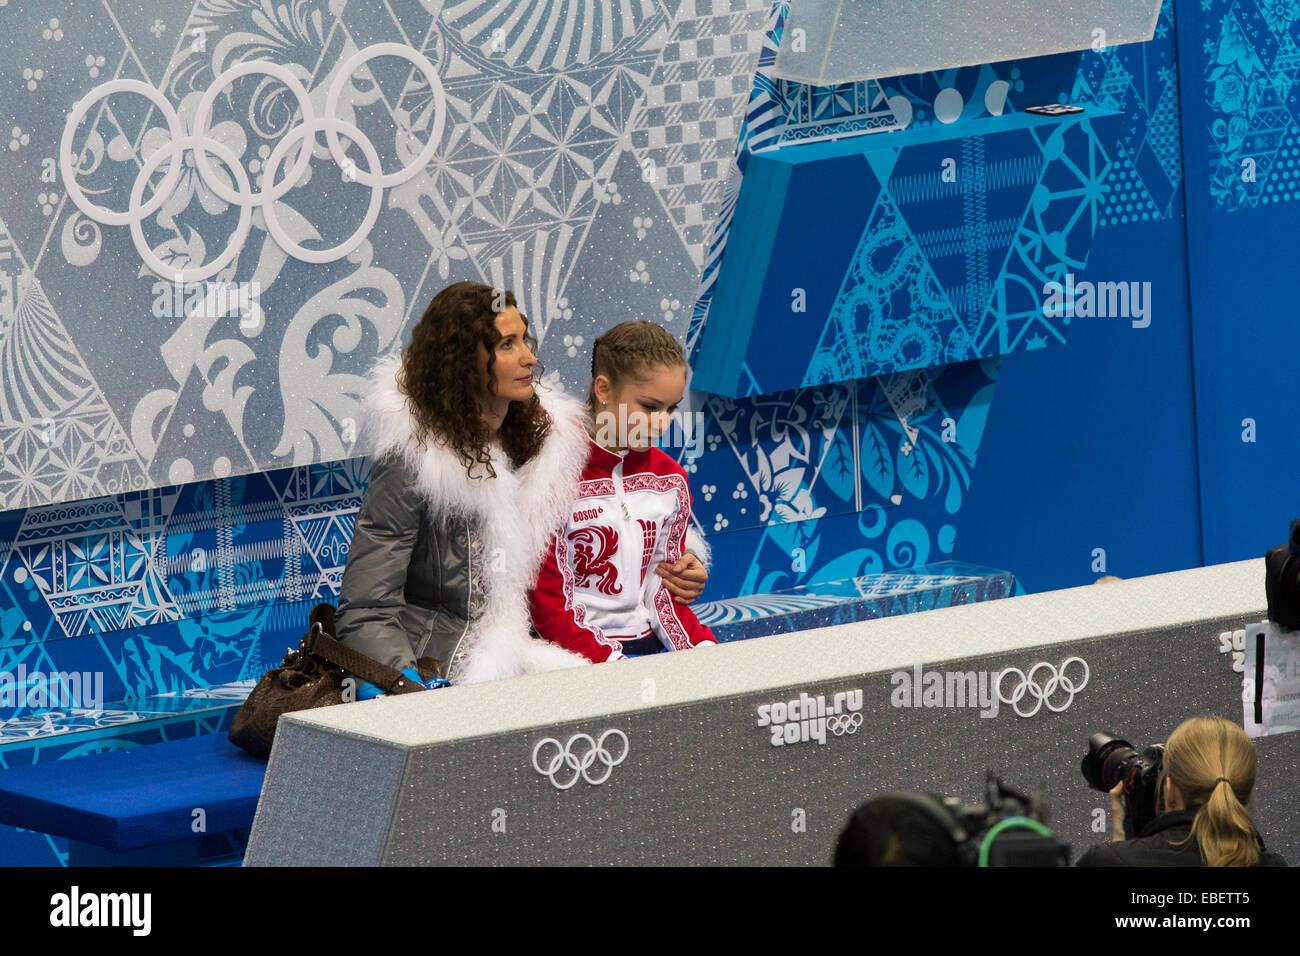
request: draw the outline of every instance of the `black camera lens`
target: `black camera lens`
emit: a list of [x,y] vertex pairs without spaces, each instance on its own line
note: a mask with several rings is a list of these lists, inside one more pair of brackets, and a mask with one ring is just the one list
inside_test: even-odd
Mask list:
[[1089,748],[1081,762],[1081,772],[1092,789],[1107,793],[1122,781],[1124,785],[1123,797],[1125,804],[1125,830],[1130,837],[1139,835],[1148,823],[1155,818],[1157,805],[1156,794],[1159,775],[1163,757],[1163,746],[1153,746],[1140,753],[1127,741],[1107,732],[1093,734],[1089,739]]
[[1133,760],[1139,759],[1139,754],[1129,742],[1109,733],[1099,732],[1089,737],[1089,750],[1082,759],[1081,770],[1085,779],[1091,787],[1102,792],[1108,792],[1125,776],[1125,772]]

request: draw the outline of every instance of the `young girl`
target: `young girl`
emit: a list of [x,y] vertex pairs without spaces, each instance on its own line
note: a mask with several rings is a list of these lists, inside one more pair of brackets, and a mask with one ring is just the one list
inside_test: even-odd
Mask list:
[[684,393],[686,365],[680,345],[667,331],[649,322],[627,322],[610,329],[593,343],[592,382],[588,398],[589,455],[566,526],[552,538],[530,600],[534,628],[542,638],[597,662],[716,643],[713,633],[687,608],[673,599],[673,593],[698,595],[688,584],[707,576],[708,547],[690,526],[692,500],[685,472],[671,457],[651,443],[665,430]]

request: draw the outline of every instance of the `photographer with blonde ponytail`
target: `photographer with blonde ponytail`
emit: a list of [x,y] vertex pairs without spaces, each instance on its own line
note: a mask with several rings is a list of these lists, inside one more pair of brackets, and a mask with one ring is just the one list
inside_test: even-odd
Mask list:
[[1113,842],[1089,848],[1075,865],[1086,866],[1176,867],[1181,866],[1287,866],[1278,854],[1267,852],[1246,807],[1255,782],[1257,760],[1255,746],[1239,725],[1218,717],[1195,717],[1181,723],[1166,741],[1157,792],[1158,816],[1147,824],[1138,838],[1125,840],[1123,826],[1124,804],[1120,793],[1122,782],[1111,793]]

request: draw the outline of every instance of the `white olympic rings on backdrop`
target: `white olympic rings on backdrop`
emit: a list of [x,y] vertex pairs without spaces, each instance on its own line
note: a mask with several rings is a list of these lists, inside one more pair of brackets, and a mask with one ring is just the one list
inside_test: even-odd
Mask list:
[[[370,174],[357,169],[355,178],[363,184],[382,189],[402,183],[413,177],[433,156],[441,140],[446,112],[442,86],[433,65],[413,48],[397,43],[389,42],[371,45],[355,53],[343,66],[328,92],[326,102],[326,112],[332,115],[335,111],[344,80],[352,74],[358,66],[377,56],[392,55],[407,59],[425,75],[433,92],[436,110],[433,128],[423,149],[407,168],[387,175],[376,169],[373,182]],[[330,152],[336,163],[343,167],[345,158],[337,137],[338,127],[328,125],[325,129]]]
[[[209,149],[214,150],[232,171],[237,182],[246,192],[250,184],[242,164],[230,148],[215,140],[209,140],[205,143],[195,135],[171,140],[168,145],[159,148],[146,159],[133,184],[128,209],[138,208],[148,178],[162,161],[174,156],[178,160],[184,149],[194,149],[198,155]],[[209,263],[192,271],[196,273],[186,278],[177,278],[181,282],[199,282],[217,273],[237,255],[250,230],[252,215],[249,205],[241,205],[238,223],[223,252]],[[142,260],[160,277],[167,275],[168,268],[152,251],[145,240],[142,226],[144,217],[130,218],[129,225],[133,241]],[[180,169],[180,161],[171,163],[171,168]],[[179,274],[184,276],[187,270],[180,270]],[[155,196],[162,193],[161,188]]]
[[[1075,694],[1085,687],[1090,677],[1089,665],[1082,658],[1075,656],[1063,660],[1059,670],[1049,663],[1041,662],[1030,669],[1027,675],[1018,668],[1008,668],[1001,671],[997,678],[997,696],[1002,703],[1011,705],[1017,714],[1023,717],[1032,717],[1044,704],[1053,712],[1062,712],[1073,702]],[[1078,662],[1083,667],[1082,678],[1077,684],[1066,676],[1066,670],[1072,662]],[[1002,683],[1005,676],[1015,673],[1020,681],[1014,686],[1010,697],[1004,696]],[[1055,706],[1049,698],[1059,687],[1069,695],[1060,706]],[[1020,702],[1028,696],[1035,701],[1033,708],[1027,711],[1021,709]],[[1047,673],[1046,682],[1041,684],[1034,677],[1044,668]]]
[[[67,195],[84,215],[106,225],[129,225],[134,243],[144,263],[159,276],[186,283],[203,281],[227,266],[239,252],[251,228],[252,207],[262,207],[268,233],[286,253],[304,262],[323,263],[343,258],[359,247],[378,218],[385,188],[411,180],[431,160],[441,141],[446,115],[444,91],[432,62],[407,45],[388,42],[367,46],[345,61],[326,92],[326,117],[317,117],[306,89],[287,67],[266,60],[240,63],[224,71],[202,95],[195,114],[193,133],[187,136],[175,109],[157,89],[139,80],[113,79],[96,87],[75,104],[68,117],[60,142],[59,165]],[[168,127],[171,141],[145,159],[133,184],[127,210],[119,212],[91,202],[76,181],[76,158],[72,149],[74,133],[96,102],[119,92],[141,94],[159,109]],[[357,68],[371,59],[386,55],[404,58],[428,79],[435,115],[429,138],[413,161],[398,171],[384,175],[376,148],[360,129],[334,115],[344,88]],[[180,270],[170,269],[147,247],[142,223],[160,209],[178,185],[183,171],[180,159],[185,150],[193,151],[195,171],[216,196],[239,207],[239,221],[223,252],[209,263]],[[329,249],[307,250],[287,236],[276,215],[274,204],[298,184],[310,165],[315,134],[324,131],[330,155],[349,177],[371,188],[371,198],[361,225],[347,240]],[[303,121],[285,134],[265,162],[263,190],[253,192],[241,161],[228,147],[208,135],[213,105],[222,90],[234,80],[252,73],[264,74],[282,82],[296,99]],[[358,146],[367,161],[367,170],[356,168],[341,146],[340,133]],[[237,188],[233,191],[215,174],[207,153],[212,152],[230,169]],[[294,141],[304,140],[291,167],[278,184],[274,180]],[[166,161],[168,169],[147,202],[141,202],[150,177]]]
[[856,713],[832,715],[827,718],[827,727],[836,736],[841,736],[847,733],[852,734],[862,725],[863,721],[862,713]]
[[[629,740],[621,730],[608,729],[597,740],[584,733],[573,734],[563,746],[554,738],[544,738],[535,745],[532,754],[532,764],[538,773],[548,778],[557,789],[564,790],[573,787],[580,777],[593,785],[600,785],[609,778],[614,767],[623,762],[629,751]],[[605,745],[607,739],[616,734],[622,741],[621,752],[616,757]],[[544,765],[538,761],[543,747],[553,747],[556,752]],[[601,765],[594,775],[589,772],[598,761]],[[575,749],[575,744],[583,745]]]

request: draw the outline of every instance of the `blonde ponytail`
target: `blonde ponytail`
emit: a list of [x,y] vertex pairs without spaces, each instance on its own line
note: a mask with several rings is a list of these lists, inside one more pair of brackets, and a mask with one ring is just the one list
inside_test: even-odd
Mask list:
[[1196,812],[1188,839],[1195,839],[1206,866],[1256,866],[1260,857],[1256,831],[1245,805],[1249,800],[1255,780],[1257,759],[1254,745],[1240,727],[1220,717],[1199,717],[1184,721],[1167,740],[1163,771],[1182,795],[1185,805]]
[[1207,802],[1197,811],[1190,834],[1196,839],[1206,866],[1255,866],[1260,858],[1253,821],[1236,795],[1229,779],[1224,777],[1214,787]]

